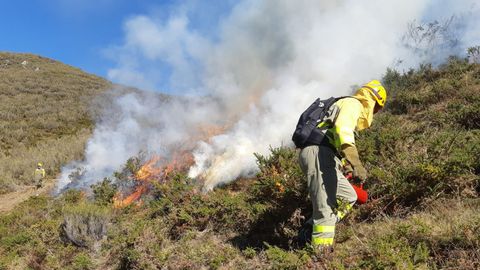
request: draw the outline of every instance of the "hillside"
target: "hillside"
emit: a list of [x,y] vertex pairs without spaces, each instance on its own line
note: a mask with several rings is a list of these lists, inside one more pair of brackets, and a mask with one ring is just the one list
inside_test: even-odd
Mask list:
[[112,84],[106,80],[53,60],[30,54],[17,54],[0,52],[0,119],[0,194],[14,190],[19,186],[32,184],[32,175],[37,162],[44,162],[48,178],[54,178],[59,171],[60,166],[72,160],[81,158],[84,150],[84,145],[91,132],[93,125],[88,105],[94,97],[111,88]]
[[[428,65],[403,73],[388,69],[382,81],[391,94],[386,108],[376,116],[372,128],[360,134],[357,142],[361,156],[370,175],[367,187],[371,195],[370,202],[355,209],[338,227],[334,253],[319,257],[310,247],[301,247],[296,239],[297,231],[312,211],[305,190],[305,182],[298,166],[296,149],[274,147],[269,156],[256,155],[260,172],[255,178],[240,180],[205,194],[199,191],[199,186],[182,171],[169,173],[164,183],[154,184],[142,202],[123,208],[114,208],[114,196],[120,187],[131,185],[131,176],[140,169],[140,158],[132,156],[123,169],[92,188],[93,195],[71,189],[57,198],[46,196],[32,197],[7,214],[0,216],[0,269],[480,269],[480,259],[480,149],[480,64],[470,63],[465,59],[452,58],[438,69]],[[47,142],[56,143],[53,133],[67,142],[77,136],[84,141],[88,136],[90,126],[79,121],[67,131],[52,127],[52,133],[36,131]],[[11,138],[10,145],[24,145],[22,149],[43,143],[25,135]],[[81,146],[76,152],[62,155],[63,161],[81,155]],[[87,111],[78,110],[77,119]],[[20,163],[22,156],[18,155],[15,160]],[[12,157],[12,147],[6,153]],[[8,121],[1,125],[15,125]]]

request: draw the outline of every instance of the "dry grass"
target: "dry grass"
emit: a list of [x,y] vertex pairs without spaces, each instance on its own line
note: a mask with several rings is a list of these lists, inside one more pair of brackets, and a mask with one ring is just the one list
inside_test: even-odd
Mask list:
[[37,162],[42,161],[46,166],[48,177],[54,177],[61,165],[71,160],[80,158],[84,150],[84,143],[89,136],[93,125],[89,111],[89,104],[93,98],[111,87],[111,83],[99,77],[85,73],[80,70],[53,60],[29,54],[0,53],[0,120],[0,193],[10,191],[19,185],[31,184],[33,171]]
[[336,258],[333,264],[342,265],[347,269],[458,269],[478,269],[480,265],[480,223],[479,200],[442,199],[434,202],[421,211],[409,215],[405,218],[384,218],[381,222],[356,224],[347,227],[343,226],[340,228],[342,235],[342,243],[337,245]]

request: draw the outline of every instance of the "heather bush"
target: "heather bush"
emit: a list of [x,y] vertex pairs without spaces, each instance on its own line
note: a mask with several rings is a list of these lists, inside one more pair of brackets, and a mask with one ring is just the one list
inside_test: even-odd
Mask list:
[[108,178],[104,178],[104,180],[103,181],[98,183],[91,186],[92,191],[94,195],[95,203],[106,206],[112,204],[113,202],[114,197],[118,190],[116,184],[111,182],[113,181]]
[[403,214],[409,209],[421,206],[433,198],[451,196],[478,197],[478,153],[480,145],[477,114],[479,96],[478,79],[472,79],[480,70],[479,65],[472,65],[461,59],[451,58],[447,63],[434,70],[431,66],[424,66],[418,70],[401,74],[394,70],[388,70],[384,78],[385,84],[392,96],[383,113],[377,114],[372,128],[360,134],[357,145],[371,177],[367,181],[373,200],[380,200],[378,212],[369,209],[370,213],[380,214],[384,212]]
[[70,207],[66,207],[63,211],[63,222],[61,226],[61,236],[64,242],[70,242],[77,246],[93,248],[101,241],[106,234],[109,221],[109,208],[99,206],[90,204],[80,204]]
[[480,253],[477,248],[480,241],[477,231],[480,227],[480,216],[477,210],[479,204],[479,200],[467,200],[463,202],[453,199],[442,199],[431,203],[421,212],[414,212],[405,218],[387,218],[371,224],[365,223],[354,224],[351,228],[352,232],[350,237],[343,240],[342,245],[337,245],[336,255],[330,263],[334,265],[340,265],[345,269],[443,269],[447,268],[464,269],[477,269],[480,265]]
[[[6,214],[0,215],[0,265],[4,264],[8,270],[15,266],[25,269],[29,268],[34,269],[44,268],[45,269],[62,269],[74,267],[75,256],[79,253],[80,249],[72,244],[65,244],[61,241],[60,232],[61,225],[63,221],[63,207],[71,208],[78,203],[85,201],[85,197],[79,192],[68,192],[65,197],[63,196],[55,200],[45,196],[33,197],[19,205],[17,208]],[[77,261],[77,266],[81,262]]]

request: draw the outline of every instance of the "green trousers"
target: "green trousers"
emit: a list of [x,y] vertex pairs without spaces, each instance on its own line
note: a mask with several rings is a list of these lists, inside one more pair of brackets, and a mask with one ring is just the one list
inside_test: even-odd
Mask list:
[[313,208],[312,221],[313,219],[312,245],[319,246],[332,245],[334,239],[336,222],[342,218],[351,209],[357,198],[355,191],[343,174],[341,161],[335,154],[334,150],[326,146],[318,146],[314,145],[303,148],[300,153],[299,160],[301,168],[307,179],[310,198],[312,202]]

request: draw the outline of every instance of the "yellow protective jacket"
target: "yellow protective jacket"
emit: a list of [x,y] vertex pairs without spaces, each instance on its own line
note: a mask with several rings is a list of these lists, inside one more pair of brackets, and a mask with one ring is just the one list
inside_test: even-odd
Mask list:
[[[362,130],[371,126],[373,118],[374,109],[376,102],[367,89],[361,87],[353,97],[344,98],[337,101],[332,107],[331,123],[327,132],[326,135],[330,143],[339,151],[343,144],[355,145],[355,141],[354,132]],[[322,122],[318,127],[325,126]]]
[[37,168],[34,173],[34,176],[35,180],[39,180],[45,177],[46,174],[44,169],[42,168]]

